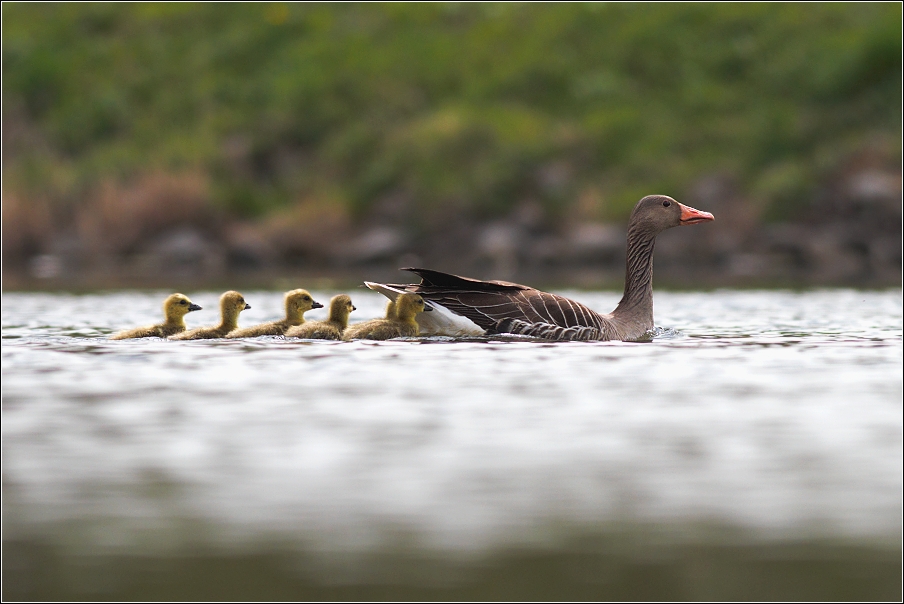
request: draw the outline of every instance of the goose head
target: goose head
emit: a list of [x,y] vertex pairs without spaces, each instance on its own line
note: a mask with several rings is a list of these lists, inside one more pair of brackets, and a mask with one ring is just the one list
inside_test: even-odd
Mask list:
[[163,306],[164,314],[167,322],[179,324],[183,322],[183,317],[189,312],[203,309],[199,305],[193,304],[188,297],[180,293],[176,293],[171,295],[164,301]]
[[353,305],[351,299],[348,295],[343,294],[332,297],[330,304],[329,320],[332,321],[338,322],[344,326],[347,325],[349,314],[356,309]]
[[286,317],[290,322],[297,323],[303,322],[303,314],[309,310],[324,307],[321,303],[314,301],[310,293],[303,289],[297,289],[285,293],[285,305]]
[[405,293],[399,295],[396,301],[396,311],[398,320],[405,321],[410,321],[414,320],[415,315],[421,312],[430,311],[433,309],[426,306],[424,300],[420,295],[411,293]]
[[670,197],[662,195],[651,195],[643,198],[635,206],[631,214],[629,222],[629,230],[637,230],[654,236],[671,227],[690,225],[714,220],[713,214],[707,212],[703,212],[682,204]]
[[251,309],[250,305],[246,303],[242,294],[236,291],[227,291],[220,297],[220,308],[222,320],[224,324],[236,324],[240,312],[246,309]]

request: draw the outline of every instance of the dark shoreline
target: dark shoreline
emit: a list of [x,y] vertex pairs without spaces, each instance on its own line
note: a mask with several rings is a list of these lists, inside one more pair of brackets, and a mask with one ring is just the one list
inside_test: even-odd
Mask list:
[[480,555],[445,554],[432,550],[386,548],[366,554],[331,554],[315,551],[294,551],[277,545],[243,548],[186,547],[170,555],[136,551],[114,555],[97,550],[78,555],[40,539],[4,540],[3,599],[20,601],[115,600],[226,600],[345,600],[447,600],[535,600],[810,601],[895,601],[901,599],[901,548],[840,540],[789,540],[772,543],[694,543],[670,544],[641,535],[613,534],[585,537],[560,548],[507,548]]
[[[168,277],[158,274],[130,274],[126,266],[113,271],[80,271],[52,278],[37,278],[23,270],[4,269],[2,277],[2,292],[67,292],[80,294],[116,290],[224,291],[229,289],[281,291],[302,287],[313,290],[352,290],[362,288],[364,280],[397,283],[418,282],[417,276],[390,265],[323,270],[308,270],[271,268],[254,272],[244,271],[208,276],[186,274]],[[891,270],[880,276],[860,279],[821,279],[814,276],[782,276],[734,277],[708,271],[670,271],[666,268],[657,270],[654,276],[654,291],[708,291],[725,288],[742,290],[771,289],[802,291],[825,288],[846,288],[864,290],[882,290],[902,287],[902,274]],[[623,272],[607,269],[589,269],[567,271],[525,270],[501,277],[486,270],[457,270],[441,266],[436,268],[471,278],[508,280],[547,290],[623,291]]]

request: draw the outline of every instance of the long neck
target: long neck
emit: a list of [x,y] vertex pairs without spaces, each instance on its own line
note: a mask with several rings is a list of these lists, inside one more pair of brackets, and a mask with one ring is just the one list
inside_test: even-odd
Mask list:
[[636,321],[640,321],[650,329],[653,325],[652,280],[655,235],[635,227],[628,230],[627,245],[626,276],[624,293],[622,298],[612,315],[621,319],[629,318]]

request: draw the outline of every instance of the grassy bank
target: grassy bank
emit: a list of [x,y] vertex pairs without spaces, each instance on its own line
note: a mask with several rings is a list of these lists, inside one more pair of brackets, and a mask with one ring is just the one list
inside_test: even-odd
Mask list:
[[728,180],[751,213],[763,221],[794,219],[813,211],[846,173],[866,168],[901,174],[901,7],[897,4],[607,5],[313,4],[4,4],[3,8],[3,260],[13,262],[49,252],[73,256],[61,241],[94,258],[135,254],[160,234],[187,225],[216,241],[264,240],[280,258],[303,257],[338,241],[350,241],[362,224],[386,224],[437,249],[457,225],[524,216],[541,231],[589,221],[623,220],[638,197],[653,191],[688,197],[712,176]]

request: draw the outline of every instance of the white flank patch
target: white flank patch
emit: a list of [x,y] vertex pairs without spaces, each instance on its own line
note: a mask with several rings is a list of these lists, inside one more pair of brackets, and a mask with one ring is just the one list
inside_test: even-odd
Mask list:
[[[429,312],[419,313],[416,317],[420,330],[420,335],[427,336],[447,336],[456,337],[485,335],[485,330],[466,317],[457,314],[435,302],[427,300],[426,302],[433,310]],[[365,285],[372,290],[380,292],[394,302],[399,294],[406,292],[382,284],[364,281]]]

